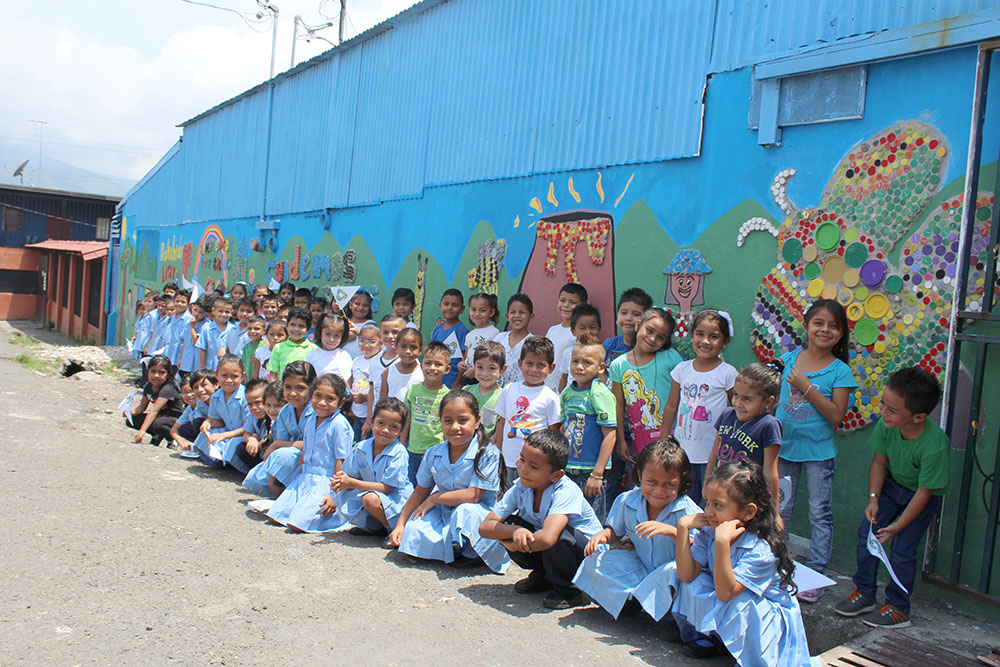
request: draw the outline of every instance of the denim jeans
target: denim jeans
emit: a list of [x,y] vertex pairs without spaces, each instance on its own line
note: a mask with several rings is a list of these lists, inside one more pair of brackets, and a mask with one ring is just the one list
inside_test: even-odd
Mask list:
[[690,466],[691,479],[692,483],[687,495],[694,503],[700,507],[703,505],[703,498],[702,493],[704,485],[707,468],[707,463],[696,464],[692,463]]
[[[607,500],[607,485],[605,481],[601,490],[595,497],[584,496],[593,509],[598,520],[602,526],[605,524],[609,507]],[[584,492],[590,474],[589,472],[573,473],[567,472],[566,476],[570,479]]]
[[415,486],[417,485],[417,474],[424,455],[423,453],[408,452],[409,459],[408,462],[408,477],[411,483]]
[[[892,538],[891,549],[888,554],[893,571],[906,589],[912,593],[916,570],[917,549],[932,518],[941,505],[942,497],[935,495],[929,501],[920,514]],[[865,596],[875,597],[877,590],[877,574],[881,562],[867,551],[867,540],[870,524],[863,518],[858,531],[859,540],[857,550],[858,570],[852,579],[859,592]],[[899,517],[915,494],[887,475],[879,499],[877,520],[874,531],[886,527]],[[908,615],[910,609],[909,594],[898,586],[890,578],[885,594],[886,602],[895,605]]]
[[833,479],[836,466],[835,458],[825,460],[797,462],[789,461],[778,457],[778,478],[787,476],[791,478],[791,493],[787,504],[781,514],[787,532],[796,504],[800,474],[804,471],[809,495],[809,509],[808,516],[811,528],[810,545],[806,562],[807,566],[821,573],[825,571],[832,552],[834,523],[832,509]]
[[632,470],[633,464],[623,459],[619,456],[617,451],[613,451],[611,458],[612,467],[605,472],[605,485],[606,503],[609,508],[617,496],[632,487]]

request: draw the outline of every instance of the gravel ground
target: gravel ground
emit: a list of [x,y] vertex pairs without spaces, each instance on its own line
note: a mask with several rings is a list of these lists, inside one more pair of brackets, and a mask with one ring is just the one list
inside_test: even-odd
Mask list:
[[[0,322],[0,463],[0,475],[9,502],[2,516],[0,559],[5,568],[0,610],[0,664],[129,664],[172,661],[182,664],[296,664],[307,660],[344,661],[360,664],[444,663],[562,665],[582,664],[721,665],[728,661],[691,661],[655,636],[653,623],[638,618],[615,622],[597,606],[556,613],[541,609],[541,596],[518,596],[511,585],[525,573],[513,564],[505,576],[447,569],[380,548],[380,541],[339,532],[320,536],[297,534],[267,523],[245,508],[253,497],[239,486],[240,476],[181,459],[172,450],[134,444],[115,407],[132,386],[119,374],[81,373],[77,379],[37,373],[9,361],[25,349],[8,344],[9,326]],[[859,623],[832,618],[823,603],[806,610],[806,627],[815,653],[864,633]],[[957,617],[935,619],[935,631],[954,638]],[[844,583],[823,599],[831,604],[849,589]],[[990,632],[988,626],[970,629],[982,642]]]

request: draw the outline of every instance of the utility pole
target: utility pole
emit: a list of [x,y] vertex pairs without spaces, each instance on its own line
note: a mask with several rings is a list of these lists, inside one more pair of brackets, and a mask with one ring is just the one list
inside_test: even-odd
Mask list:
[[296,43],[298,38],[298,27],[302,19],[301,15],[295,15],[293,23],[293,37],[291,51],[291,58],[290,67],[294,68],[295,62]]
[[[48,124],[46,121],[29,119],[29,122],[38,124],[39,130],[39,147],[38,170],[38,175],[39,185],[40,187],[42,172],[42,160],[43,138],[43,131],[44,125]],[[23,182],[23,173],[22,175],[22,184]]]
[[277,6],[270,2],[268,2],[264,5],[264,9],[272,13],[272,46],[270,66],[270,74],[269,78],[273,79],[275,75],[275,66],[278,19],[279,10]]
[[341,8],[339,18],[339,36],[338,45],[343,43],[344,39],[345,23],[346,14],[347,0],[340,0]]

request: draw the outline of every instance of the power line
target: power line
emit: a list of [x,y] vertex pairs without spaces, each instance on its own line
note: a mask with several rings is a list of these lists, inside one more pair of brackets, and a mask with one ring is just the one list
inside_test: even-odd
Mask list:
[[[54,217],[63,221],[67,221],[72,223],[89,227],[97,227],[96,223],[92,223],[53,213],[41,212],[0,202],[0,207],[14,209],[33,214],[49,217]],[[112,206],[112,201],[107,203]]]
[[264,18],[258,17],[256,13],[247,12],[243,12],[234,9],[196,0],[179,0],[182,2],[193,5],[207,7],[232,13],[241,18],[247,26],[256,32],[261,33],[267,32],[268,28],[258,29],[254,24],[262,25],[268,22],[262,19]]
[[[78,139],[69,137],[46,135],[46,143],[57,143],[61,142],[61,145],[85,145],[97,147],[111,147],[123,149],[131,149],[137,152],[146,152],[155,153],[162,152],[163,149],[156,148],[90,140]],[[34,141],[37,137],[31,134],[13,132],[0,130],[0,136],[4,136],[12,139],[30,141]]]

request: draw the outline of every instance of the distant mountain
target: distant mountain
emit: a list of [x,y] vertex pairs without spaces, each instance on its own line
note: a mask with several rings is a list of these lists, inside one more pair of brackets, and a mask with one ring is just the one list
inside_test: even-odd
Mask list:
[[0,184],[21,185],[21,178],[13,178],[12,173],[26,158],[29,162],[24,173],[23,185],[29,186],[111,196],[122,196],[134,185],[135,181],[110,176],[73,166],[44,152],[41,179],[38,174],[38,151],[37,144],[32,148],[17,142],[8,142],[0,141]]

